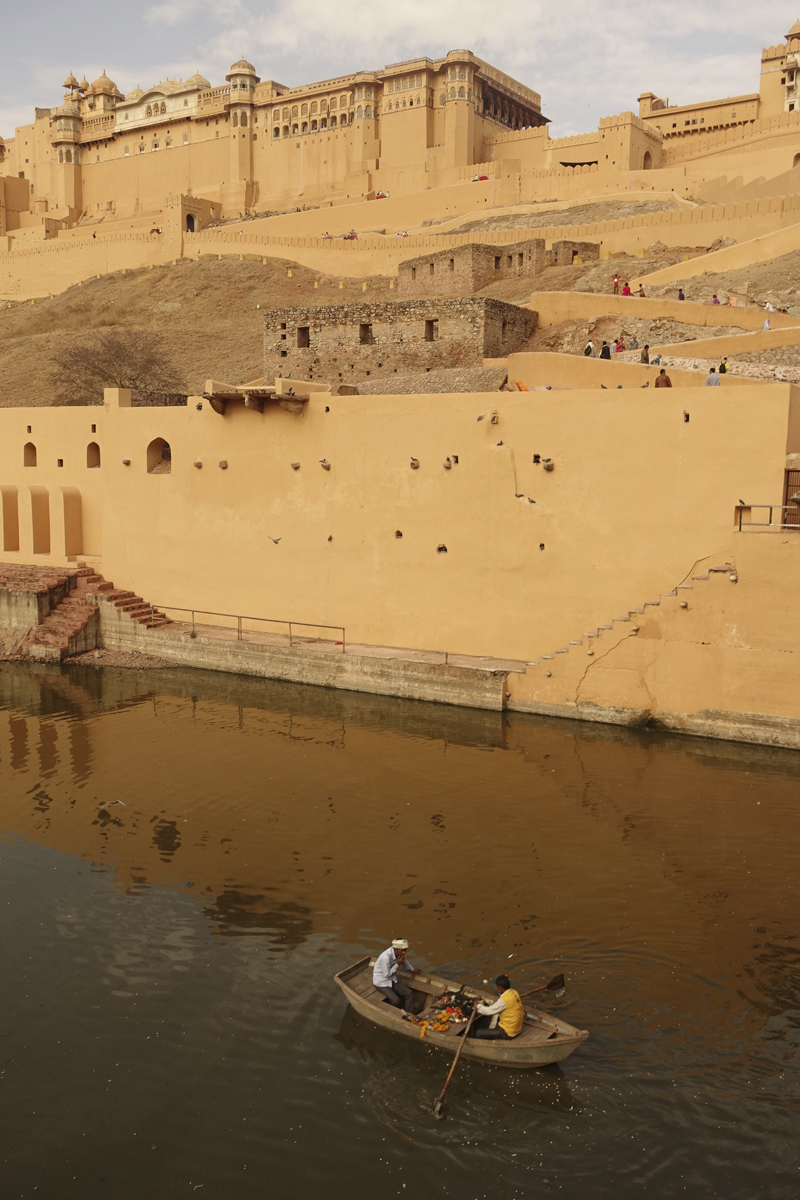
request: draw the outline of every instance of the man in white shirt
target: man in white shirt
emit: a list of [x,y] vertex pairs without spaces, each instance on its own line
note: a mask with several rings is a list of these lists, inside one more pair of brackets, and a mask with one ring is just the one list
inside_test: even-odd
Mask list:
[[705,383],[707,387],[721,386],[721,381],[719,376],[716,372],[716,368],[712,366],[706,378]]
[[389,1003],[410,1013],[418,1011],[417,1000],[411,988],[396,978],[398,966],[403,966],[415,974],[419,973],[419,969],[406,962],[407,940],[399,938],[392,941],[392,945],[377,958],[373,970],[373,986],[384,995]]

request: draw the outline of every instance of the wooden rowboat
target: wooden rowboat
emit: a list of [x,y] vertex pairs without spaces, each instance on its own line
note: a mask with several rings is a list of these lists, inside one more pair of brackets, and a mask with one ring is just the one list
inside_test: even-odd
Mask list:
[[[468,1039],[463,1048],[462,1057],[495,1065],[520,1069],[544,1066],[564,1060],[588,1038],[588,1031],[578,1029],[540,1010],[526,1007],[523,1031],[511,1040]],[[424,1028],[404,1018],[401,1010],[392,1006],[372,984],[373,958],[365,957],[334,977],[352,1008],[367,1019],[388,1030],[420,1041]],[[416,975],[398,970],[398,978],[424,997],[423,1016],[447,1000],[450,994],[459,992],[468,998],[490,1003],[496,998],[487,991],[465,986],[439,976],[422,972]],[[455,1052],[459,1045],[458,1034],[467,1022],[452,1023],[444,1033],[437,1032],[429,1026],[424,1034],[424,1044]]]

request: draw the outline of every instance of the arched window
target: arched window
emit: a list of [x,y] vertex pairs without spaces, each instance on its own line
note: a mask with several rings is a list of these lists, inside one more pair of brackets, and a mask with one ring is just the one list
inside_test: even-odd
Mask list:
[[239,120],[238,117],[238,113],[234,112],[232,116],[232,127],[238,127]]
[[248,118],[246,113],[241,113],[240,123],[241,127],[248,127]]
[[299,116],[299,112],[298,107],[297,105],[293,105],[291,112],[291,115],[293,118]]
[[340,97],[340,108],[347,107],[348,99],[347,95],[345,94]]
[[90,442],[87,447],[87,468],[99,468],[101,464],[101,456],[99,444],[95,442]]
[[165,102],[161,102],[161,109],[160,107],[161,114],[165,114],[166,112],[166,106]]
[[320,123],[320,128],[325,131],[328,127],[328,121],[327,117],[322,117]]
[[289,109],[284,107],[282,116],[284,121],[288,121],[290,116]]
[[58,155],[58,159],[59,163],[63,163],[64,159],[63,154],[63,150],[59,149]]
[[317,120],[312,120],[311,123],[311,131],[313,132],[317,131],[318,127],[318,123]]
[[458,74],[458,78],[461,79],[465,79],[466,77],[465,70],[463,67],[459,69]]
[[296,123],[292,125],[292,134],[296,136],[299,132],[299,128],[297,124],[298,123]]
[[407,107],[407,102],[406,98],[403,98],[403,102],[402,103],[403,107]]
[[308,116],[308,104],[303,102],[301,110],[301,116]]
[[151,105],[147,105],[146,112],[146,116],[152,116],[152,109]]
[[307,120],[302,122],[301,132],[303,133],[307,133],[308,131],[308,124]]
[[163,474],[171,473],[171,449],[169,443],[162,438],[155,438],[147,447],[146,461],[148,473]]
[[37,467],[37,452],[35,444],[29,442],[24,445],[23,454],[23,465],[26,467]]
[[372,110],[371,105],[367,104],[365,108],[364,116],[368,119],[372,117]]
[[273,132],[273,139],[280,139],[280,127],[275,125]]
[[145,149],[145,146],[143,142],[141,142],[138,148],[140,153],[143,153]]
[[465,89],[462,85],[459,89],[458,93],[458,97],[461,98],[465,98],[466,96]]
[[328,103],[326,99],[323,99],[320,103],[320,112],[325,114],[328,110]]
[[332,97],[330,101],[330,111],[335,111],[337,108],[337,101],[336,97]]
[[273,113],[273,122],[280,122],[280,110],[276,109]]
[[440,105],[444,105],[446,102],[446,94],[441,92],[440,97]]
[[449,98],[452,100],[456,98],[456,91],[455,87],[451,87],[450,90],[449,94]]
[[318,106],[316,101],[311,103],[310,110],[310,114],[312,116],[318,112]]
[[72,151],[68,148],[65,153],[65,163],[72,163]]
[[359,105],[356,110],[356,119],[361,119],[363,116],[363,110],[361,105]]
[[649,150],[645,152],[643,162],[643,169],[648,170],[652,169],[652,157]]
[[287,125],[283,127],[283,137],[288,137],[290,132],[289,127],[288,125]]
[[335,114],[330,117],[330,126],[332,129],[337,127],[337,117]]
[[186,221],[186,232],[196,232],[196,222],[195,218],[193,214],[187,214]]
[[168,148],[172,146],[172,141],[171,137],[167,137],[165,143]]

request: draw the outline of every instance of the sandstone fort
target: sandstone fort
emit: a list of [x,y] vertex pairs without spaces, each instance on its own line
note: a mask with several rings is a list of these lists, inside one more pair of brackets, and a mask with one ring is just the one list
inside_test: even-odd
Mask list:
[[[7,653],[47,662],[103,646],[155,654],[183,664],[480,708],[510,709],[800,748],[800,640],[795,615],[800,553],[800,21],[761,54],[759,91],[682,105],[648,91],[583,135],[551,138],[546,97],[465,49],[288,88],[242,57],[220,82],[196,74],[123,93],[105,73],[92,82],[69,73],[59,102],[0,139],[0,314],[6,355],[0,363],[0,615]],[[162,386],[118,372],[59,402],[59,363],[95,353],[110,329],[160,344],[173,382]]]

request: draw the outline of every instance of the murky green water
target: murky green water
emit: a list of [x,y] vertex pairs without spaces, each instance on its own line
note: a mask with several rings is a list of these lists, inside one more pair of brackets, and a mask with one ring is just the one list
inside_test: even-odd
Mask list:
[[[385,1196],[464,1197],[559,1194],[584,1200],[656,1197],[794,1198],[800,1194],[798,868],[800,844],[800,756],[788,752],[456,710],[182,671],[147,673],[0,666],[0,903],[3,933],[0,1026],[2,1196],[148,1200],[194,1195],[223,1199]],[[331,976],[397,934],[410,938],[413,960],[473,982],[503,969],[529,988],[563,970],[569,989],[545,1005],[592,1033],[589,1043],[559,1067],[518,1074],[465,1063],[459,1067],[444,1122],[430,1115],[449,1063],[429,1047],[379,1031],[347,1010]]]

